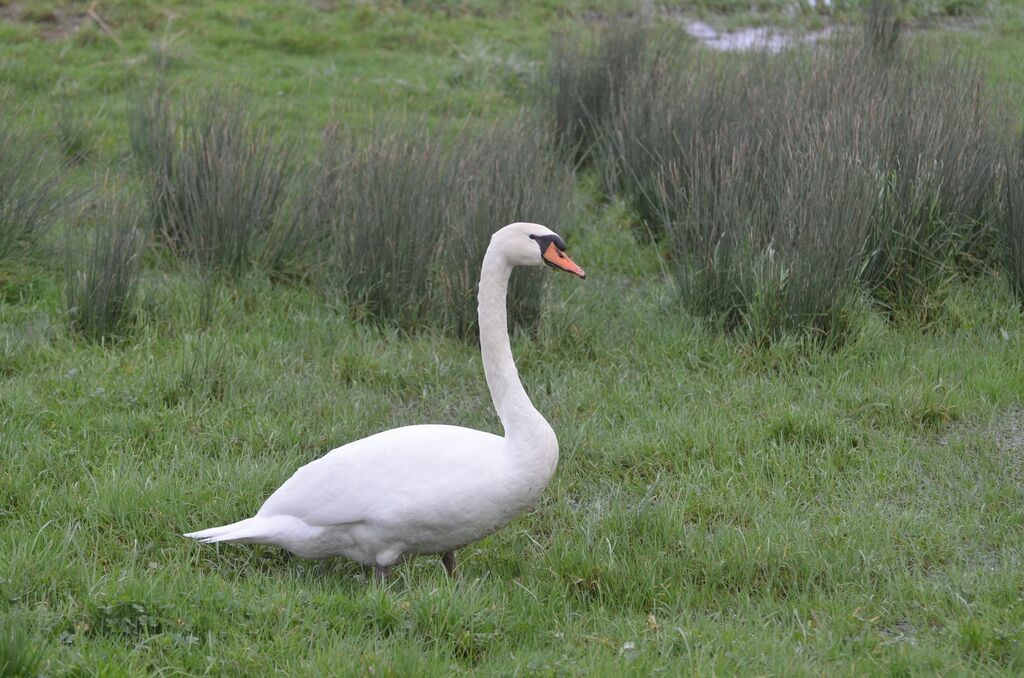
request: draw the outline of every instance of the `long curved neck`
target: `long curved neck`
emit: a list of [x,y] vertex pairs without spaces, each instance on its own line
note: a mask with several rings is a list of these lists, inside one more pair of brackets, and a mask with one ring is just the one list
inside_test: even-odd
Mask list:
[[485,375],[494,406],[505,430],[506,440],[513,442],[549,431],[550,427],[533,405],[520,381],[511,350],[507,321],[506,298],[511,268],[494,246],[488,248],[482,266],[478,301],[481,353]]

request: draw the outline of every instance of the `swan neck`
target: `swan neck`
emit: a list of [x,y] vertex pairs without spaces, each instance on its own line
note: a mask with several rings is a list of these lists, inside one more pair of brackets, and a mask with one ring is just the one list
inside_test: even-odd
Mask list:
[[512,268],[493,246],[488,248],[482,267],[478,300],[481,353],[486,380],[494,406],[504,428],[506,439],[514,439],[539,425],[549,428],[530,400],[521,383],[511,350],[507,314],[507,290]]

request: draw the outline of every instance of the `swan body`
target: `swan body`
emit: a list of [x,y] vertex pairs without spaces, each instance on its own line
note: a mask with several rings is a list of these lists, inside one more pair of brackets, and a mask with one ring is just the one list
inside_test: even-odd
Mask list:
[[462,427],[439,425],[417,425],[388,430],[343,446],[304,466],[267,499],[256,516],[230,525],[188,535],[208,542],[225,541],[272,544],[307,558],[323,558],[341,555],[366,565],[387,565],[407,554],[433,554],[446,552],[480,538],[505,525],[539,496],[554,470],[557,453],[547,455],[548,468],[526,474],[502,454],[503,437]]
[[444,554],[445,568],[452,573],[455,549],[493,533],[534,504],[551,479],[558,461],[558,443],[552,428],[533,406],[519,380],[510,349],[505,305],[508,280],[513,266],[546,264],[585,277],[585,273],[565,254],[562,239],[544,226],[516,222],[494,233],[482,266],[479,299],[480,341],[485,377],[506,436],[449,425],[412,425],[389,430],[343,445],[299,469],[267,499],[255,516],[241,521],[184,535],[205,543],[222,542],[257,543],[278,546],[306,558],[346,557],[373,568],[382,579],[392,564],[418,554]]

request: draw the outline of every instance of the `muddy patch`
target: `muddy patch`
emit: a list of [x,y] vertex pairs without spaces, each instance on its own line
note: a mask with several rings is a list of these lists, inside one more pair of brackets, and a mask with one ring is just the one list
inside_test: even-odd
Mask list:
[[998,445],[1004,450],[1016,452],[1018,457],[1024,452],[1024,409],[1014,409],[1006,415],[993,430],[993,434]]
[[971,426],[955,427],[942,436],[940,443],[945,446],[956,444],[973,435],[987,438],[993,442],[1002,454],[1007,472],[1016,484],[1024,486],[1024,407],[1016,406],[1000,414],[989,423]]
[[908,619],[899,619],[894,623],[880,628],[879,632],[886,644],[902,644],[917,645],[916,630],[913,624]]
[[959,441],[967,434],[978,434],[991,438],[1003,452],[1020,454],[1024,453],[1024,407],[1018,406],[1006,411],[995,418],[988,424],[969,427],[954,428],[945,434],[941,441],[945,446]]
[[81,28],[83,24],[90,21],[87,11],[73,9],[65,7],[48,7],[42,8],[29,2],[14,2],[5,4],[0,0],[0,20],[12,23],[30,24],[38,27],[40,37],[46,40],[60,40],[73,34]]

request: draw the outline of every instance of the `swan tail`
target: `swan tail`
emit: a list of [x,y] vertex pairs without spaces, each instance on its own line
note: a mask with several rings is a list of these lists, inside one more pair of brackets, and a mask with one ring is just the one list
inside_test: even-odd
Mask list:
[[193,539],[202,543],[237,542],[265,543],[265,540],[273,535],[274,531],[268,528],[267,519],[257,516],[226,525],[184,534],[182,536]]
[[315,537],[319,533],[318,529],[310,526],[297,517],[283,515],[269,516],[259,515],[230,524],[184,534],[182,536],[196,540],[202,543],[253,543],[279,546],[292,550],[296,542]]

